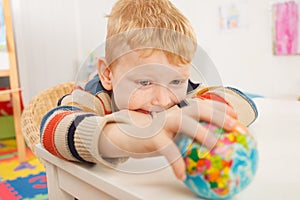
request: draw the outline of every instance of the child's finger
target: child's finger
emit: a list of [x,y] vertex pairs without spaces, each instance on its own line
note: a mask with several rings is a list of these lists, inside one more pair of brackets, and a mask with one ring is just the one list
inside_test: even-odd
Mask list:
[[[178,179],[183,180],[185,180],[186,176],[186,167],[184,161],[178,148],[171,138],[170,138],[165,135],[164,139],[163,139],[158,143],[164,143],[164,145],[163,146],[159,145],[158,149],[159,153],[165,157],[170,164],[174,173]],[[166,143],[164,142],[163,141],[163,140],[167,141]]]
[[226,104],[217,101],[211,100],[205,100],[194,98],[192,99],[186,99],[185,102],[187,105],[193,107],[195,110],[196,108],[202,110],[205,108],[212,110],[218,110],[224,113],[225,113],[233,118],[237,119],[237,114],[234,109]]
[[171,164],[172,169],[174,173],[178,179],[184,181],[186,178],[186,167],[184,161],[182,157],[179,158],[173,162]]
[[180,128],[180,132],[181,132],[187,135],[192,138],[194,138],[199,142],[205,146],[209,149],[213,148],[215,145],[218,139],[216,135],[208,130],[197,121],[190,117],[186,116],[182,118],[182,122]]
[[182,108],[182,115],[190,116],[196,120],[201,121],[211,122],[211,123],[215,124],[220,127],[224,127],[227,130],[232,130],[235,128],[237,121],[229,115],[224,111],[220,108],[222,107],[219,102],[213,103],[212,104],[206,103],[192,99],[189,99],[188,103],[189,103],[187,107]]
[[212,100],[204,100],[204,104],[205,103],[209,105],[213,108],[218,110],[227,114],[233,118],[237,119],[237,114],[235,110],[234,111],[233,107],[227,105],[227,104],[220,102]]

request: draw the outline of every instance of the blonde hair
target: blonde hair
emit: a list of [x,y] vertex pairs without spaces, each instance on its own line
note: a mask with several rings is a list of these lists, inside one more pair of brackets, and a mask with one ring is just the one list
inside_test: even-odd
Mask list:
[[151,55],[153,51],[162,50],[168,58],[170,62],[182,64],[190,63],[196,50],[196,37],[189,21],[170,1],[166,0],[119,0],[113,7],[110,14],[106,16],[108,17],[106,44],[106,57],[110,63],[122,55],[132,50],[153,49],[144,55],[145,56]]

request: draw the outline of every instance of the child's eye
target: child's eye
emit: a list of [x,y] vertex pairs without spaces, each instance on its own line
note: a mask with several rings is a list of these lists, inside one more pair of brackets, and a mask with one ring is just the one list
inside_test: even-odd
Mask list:
[[140,80],[142,81],[138,81],[138,84],[142,86],[148,86],[152,84],[149,80]]
[[169,83],[171,84],[178,85],[183,82],[180,80],[173,80]]

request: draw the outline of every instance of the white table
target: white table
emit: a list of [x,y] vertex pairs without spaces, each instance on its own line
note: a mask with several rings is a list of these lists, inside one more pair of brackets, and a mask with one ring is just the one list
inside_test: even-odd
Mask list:
[[[234,197],[235,200],[256,200],[261,199],[296,200],[300,199],[300,113],[300,102],[279,100],[263,99],[256,99],[255,101],[259,110],[259,116],[256,122],[250,126],[250,131],[256,136],[258,143],[260,158],[258,170],[254,180],[246,189]],[[170,199],[198,199],[195,195],[186,188],[183,183],[177,180],[169,167],[154,172],[143,174],[132,174],[120,172],[100,166],[86,166],[65,161],[55,157],[46,151],[39,145],[37,145],[37,154],[44,161],[46,169],[48,183],[49,199],[54,200],[73,199],[72,196],[81,200],[106,199]],[[139,160],[130,160],[123,165],[122,168],[135,168],[139,170],[143,168],[149,168],[149,166],[157,165],[167,162],[161,157]]]

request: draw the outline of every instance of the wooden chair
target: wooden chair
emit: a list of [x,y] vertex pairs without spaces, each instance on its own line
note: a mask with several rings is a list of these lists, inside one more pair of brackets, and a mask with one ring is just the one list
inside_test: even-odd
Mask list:
[[71,82],[69,83],[65,83],[49,88],[35,96],[24,109],[21,118],[21,122],[22,132],[25,140],[28,146],[32,151],[35,155],[35,145],[39,143],[40,139],[40,123],[44,115],[53,108],[55,108],[59,99],[66,94],[70,94],[75,84]]

